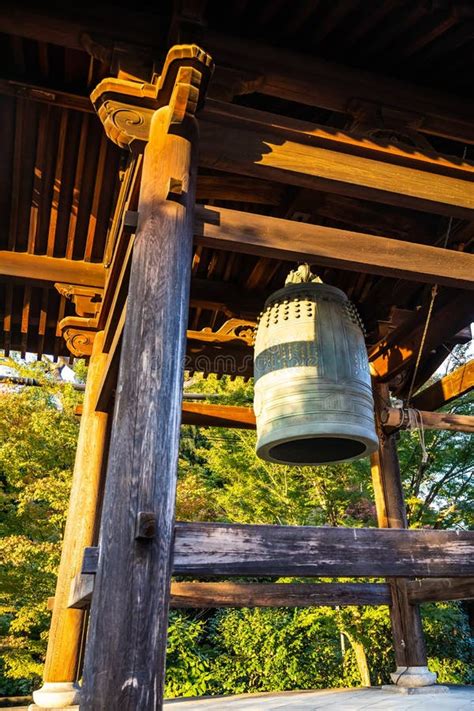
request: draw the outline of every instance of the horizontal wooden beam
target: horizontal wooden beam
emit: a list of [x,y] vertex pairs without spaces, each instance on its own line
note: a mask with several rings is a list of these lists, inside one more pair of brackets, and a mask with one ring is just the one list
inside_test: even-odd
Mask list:
[[410,603],[435,602],[441,601],[474,599],[474,577],[468,578],[439,578],[414,580],[406,581],[406,589]]
[[433,411],[448,404],[455,399],[468,392],[474,388],[474,360],[472,360],[437,381],[416,395],[412,400],[412,406],[418,409]]
[[264,576],[393,577],[412,577],[469,576],[474,574],[474,532],[459,531],[347,528],[220,524],[200,523],[177,523],[175,531],[174,574],[217,576]]
[[392,78],[341,65],[303,54],[289,51],[281,47],[272,47],[202,29],[202,41],[218,65],[222,63],[250,74],[254,81],[249,83],[249,90],[304,104],[342,113],[351,113],[354,100],[361,101],[378,109],[380,115],[384,116],[383,107],[401,117],[405,113],[408,121],[412,121],[417,130],[429,134],[444,136],[468,143],[474,143],[474,128],[472,122],[474,107],[472,100],[440,93],[434,90],[409,84]]
[[95,287],[102,287],[105,282],[105,271],[103,265],[89,262],[31,254],[24,252],[16,252],[4,250],[0,252],[0,276],[12,277],[49,284],[58,282]]
[[474,255],[408,242],[335,228],[238,211],[224,208],[196,206],[195,237],[197,243],[205,246],[290,261],[304,260],[323,267],[332,267],[367,273],[464,288],[474,289]]
[[204,427],[222,427],[248,429],[255,429],[255,416],[252,408],[248,407],[209,404],[205,403],[183,402],[182,409],[182,424],[191,425],[196,425]]
[[389,585],[381,583],[330,583],[308,584],[302,583],[294,584],[284,583],[266,584],[228,583],[171,583],[171,607],[178,608],[258,607],[293,607],[363,605],[389,605],[391,601]]
[[[294,526],[221,524],[217,523],[177,523],[175,527],[174,562],[173,574],[204,576],[294,576],[327,577],[421,577],[431,578],[446,577],[460,578],[474,576],[474,531],[442,531],[431,529],[421,530]],[[93,573],[97,570],[98,548],[86,548],[81,573]]]
[[381,414],[381,420],[384,428],[391,429],[409,429],[412,427],[422,427],[429,430],[445,430],[468,433],[474,433],[474,416],[460,415],[445,413],[430,412],[417,410],[413,408],[385,408]]
[[[170,607],[177,609],[196,608],[285,607],[335,606],[354,605],[391,605],[391,598],[389,585],[381,583],[349,583],[289,584],[285,583],[267,584],[187,582],[183,583],[171,582]],[[82,609],[90,605],[93,593],[95,575],[79,573],[72,581],[69,603],[68,607]]]
[[453,159],[434,153],[406,150],[396,145],[389,145],[345,132],[247,108],[209,100],[200,116],[200,164],[206,167],[311,189],[467,219],[472,219],[474,204],[474,191],[472,187],[474,168],[470,162]]

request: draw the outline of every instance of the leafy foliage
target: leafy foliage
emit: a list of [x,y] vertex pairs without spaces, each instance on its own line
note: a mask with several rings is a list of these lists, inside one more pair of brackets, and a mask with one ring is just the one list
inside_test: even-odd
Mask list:
[[41,383],[41,387],[16,387],[9,385],[2,386],[0,394],[0,537],[0,640],[4,673],[11,679],[19,680],[16,688],[0,677],[0,693],[24,693],[33,680],[40,677],[44,658],[50,614],[47,610],[47,598],[54,594],[56,569],[59,563],[60,545],[65,522],[71,477],[78,431],[78,422],[72,411],[79,397],[72,386],[59,381],[51,371],[48,363],[23,364],[10,360],[9,364],[20,374],[35,378]]

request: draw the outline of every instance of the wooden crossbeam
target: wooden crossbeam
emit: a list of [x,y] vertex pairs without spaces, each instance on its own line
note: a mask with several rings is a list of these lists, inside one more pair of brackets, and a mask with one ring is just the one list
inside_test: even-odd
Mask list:
[[[310,584],[300,583],[296,584],[280,583],[269,584],[189,582],[185,583],[171,582],[170,607],[177,609],[200,608],[280,607],[340,606],[349,605],[389,605],[391,601],[389,586],[383,583],[328,583]],[[80,574],[72,581],[69,607],[81,609],[90,605],[93,593],[94,575],[88,574]]]
[[[175,528],[174,561],[173,573],[177,575],[216,576],[284,576],[337,577],[382,577],[462,578],[474,576],[474,531],[455,531],[357,528],[228,524],[212,523],[176,523]],[[98,548],[86,548],[81,573],[93,573],[97,570]]]
[[420,422],[424,429],[439,430],[445,430],[469,433],[474,433],[474,416],[452,414],[422,411],[411,408],[387,408],[381,412],[381,420],[385,428],[406,429],[410,428],[412,422]]
[[105,271],[103,265],[89,262],[31,254],[24,252],[17,252],[2,250],[0,254],[0,276],[13,277],[46,284],[58,282],[95,287],[102,287],[105,282]]
[[389,605],[391,601],[389,586],[382,583],[325,583],[311,584],[299,583],[295,584],[283,583],[266,584],[232,583],[171,583],[171,606],[175,608],[259,607],[294,607],[356,605]]
[[468,576],[474,574],[474,532],[456,531],[348,528],[220,524],[202,523],[177,523],[175,531],[174,574],[227,576],[258,575],[373,577],[412,577]]
[[[474,142],[474,131],[472,123],[474,108],[472,101],[419,87],[397,80],[290,51],[228,36],[205,29],[202,38],[218,65],[222,63],[249,72],[255,81],[249,83],[248,91],[254,91],[295,102],[343,113],[351,113],[352,103],[354,99],[379,108],[381,115],[385,105],[389,111],[398,110],[399,117],[405,113],[408,120],[412,120],[421,132],[453,138],[468,143]],[[242,86],[245,92],[245,81]]]
[[472,187],[474,168],[471,163],[451,159],[444,156],[405,150],[397,146],[384,144],[333,129],[221,102],[209,101],[200,116],[201,147],[200,152],[200,164],[206,167],[332,193],[468,219],[472,219],[474,204],[474,191]]
[[292,261],[305,260],[320,266],[326,266],[417,281],[474,289],[474,255],[413,243],[340,229],[249,213],[223,208],[196,206],[195,237],[197,243],[205,246]]
[[410,603],[433,602],[453,600],[463,600],[474,599],[474,577],[468,578],[442,578],[411,580],[406,582],[406,589]]
[[455,399],[468,392],[474,388],[474,360],[472,360],[445,376],[417,394],[412,400],[412,406],[418,409],[433,411],[448,404]]
[[182,424],[195,425],[206,427],[210,426],[249,429],[255,429],[255,416],[252,408],[248,407],[234,406],[226,406],[203,403],[188,402],[184,401],[182,405]]

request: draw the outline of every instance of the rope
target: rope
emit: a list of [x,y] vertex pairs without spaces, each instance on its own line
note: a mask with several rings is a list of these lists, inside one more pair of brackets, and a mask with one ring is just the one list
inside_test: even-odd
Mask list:
[[[436,284],[432,287],[431,294],[431,299],[429,307],[418,354],[406,402],[407,406],[409,405],[413,391],[414,386],[427,334],[431,318],[434,304],[438,291],[438,284]],[[443,244],[443,249],[446,249],[450,236],[453,223],[453,217],[451,216],[448,223]],[[466,145],[463,152],[462,161],[464,161],[467,155],[467,145]]]
[[408,417],[408,429],[412,430],[417,429],[420,442],[420,446],[422,453],[422,463],[427,463],[429,456],[426,448],[425,439],[425,434],[424,425],[421,413],[418,409],[412,408],[406,409]]
[[407,399],[407,406],[410,403],[413,392],[415,382],[421,360],[422,355],[431,319],[435,300],[438,293],[438,285],[436,284],[432,287],[431,294],[431,299],[423,332],[412,378]]

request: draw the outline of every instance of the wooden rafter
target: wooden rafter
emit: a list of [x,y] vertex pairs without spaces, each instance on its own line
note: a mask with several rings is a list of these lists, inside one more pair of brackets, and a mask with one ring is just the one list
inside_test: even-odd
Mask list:
[[0,252],[0,276],[14,277],[35,282],[51,283],[60,282],[100,287],[104,285],[105,277],[105,272],[102,264],[88,263],[78,260],[65,259],[42,255],[35,255],[24,252],[14,252],[5,250]]
[[416,395],[412,400],[412,406],[417,409],[433,411],[450,403],[455,399],[468,392],[474,388],[474,359],[465,364],[434,383]]

